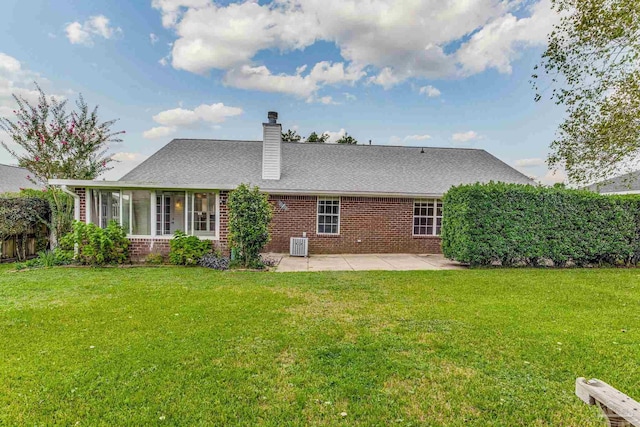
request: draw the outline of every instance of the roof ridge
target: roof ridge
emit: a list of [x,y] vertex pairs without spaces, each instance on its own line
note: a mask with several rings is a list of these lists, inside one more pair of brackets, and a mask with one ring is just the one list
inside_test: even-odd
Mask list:
[[[453,150],[487,151],[481,148],[463,147],[428,146],[414,145],[401,145],[379,144],[344,144],[321,142],[284,141],[283,143],[294,145],[313,146],[334,146],[359,148],[366,147],[397,148],[420,149],[430,149]],[[214,142],[233,142],[262,143],[262,140],[244,140],[222,139],[200,138],[173,138],[165,147],[175,141],[191,141]]]
[[23,169],[27,171],[29,170],[25,168],[18,165],[14,165],[0,164],[0,166],[10,167],[19,169]]

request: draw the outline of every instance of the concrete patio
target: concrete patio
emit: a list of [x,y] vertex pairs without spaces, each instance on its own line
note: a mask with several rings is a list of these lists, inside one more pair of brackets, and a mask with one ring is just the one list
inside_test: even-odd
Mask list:
[[466,268],[458,263],[446,259],[441,255],[430,254],[426,255],[406,254],[351,254],[329,255],[313,255],[307,258],[301,257],[292,257],[287,254],[268,254],[272,258],[280,259],[276,272],[334,271],[349,271],[382,270],[396,271],[411,270],[450,270]]

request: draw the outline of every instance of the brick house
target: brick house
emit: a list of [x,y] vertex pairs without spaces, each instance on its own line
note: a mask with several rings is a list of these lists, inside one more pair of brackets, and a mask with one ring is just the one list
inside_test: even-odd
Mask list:
[[274,213],[271,229],[271,240],[265,250],[273,252],[288,252],[290,237],[308,236],[310,254],[330,253],[440,253],[440,230],[442,219],[442,196],[451,186],[466,183],[497,181],[530,184],[531,180],[484,150],[460,148],[439,148],[282,142],[277,113],[269,113],[269,122],[263,124],[263,141],[247,141],[175,139],[161,149],[118,181],[50,180],[52,184],[59,185],[74,195],[76,200],[76,219],[104,226],[111,220],[116,220],[128,230],[133,258],[141,258],[152,252],[167,253],[170,238],[178,230],[210,240],[222,250],[227,250],[227,194],[241,183],[259,186],[269,197]]

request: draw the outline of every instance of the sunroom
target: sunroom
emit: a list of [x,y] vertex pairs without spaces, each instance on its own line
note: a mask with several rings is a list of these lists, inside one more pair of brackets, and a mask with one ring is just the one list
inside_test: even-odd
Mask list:
[[163,237],[170,238],[178,231],[208,239],[217,240],[219,235],[219,225],[220,199],[218,191],[204,190],[142,189],[94,188],[86,188],[86,222],[95,224],[104,229],[110,221],[114,221],[123,226],[129,237]]

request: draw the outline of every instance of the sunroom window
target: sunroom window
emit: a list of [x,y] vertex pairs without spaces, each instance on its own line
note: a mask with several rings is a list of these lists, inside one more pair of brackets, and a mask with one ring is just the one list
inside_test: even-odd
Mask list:
[[192,203],[189,205],[193,207],[191,216],[192,226],[192,231],[194,235],[212,236],[216,234],[217,214],[216,216],[217,197],[216,193],[210,192],[206,192],[204,193],[194,193],[192,196]]
[[120,190],[93,190],[92,194],[91,213],[91,222],[92,222],[102,228],[106,228],[110,221],[114,220],[120,225]]
[[191,235],[216,237],[218,232],[218,213],[219,207],[218,194],[214,192],[157,191],[153,192],[149,190],[110,190],[92,189],[87,215],[89,221],[103,228],[113,220],[123,226],[127,234],[137,236],[149,236],[153,234],[160,236],[172,236],[177,231],[181,231]]

